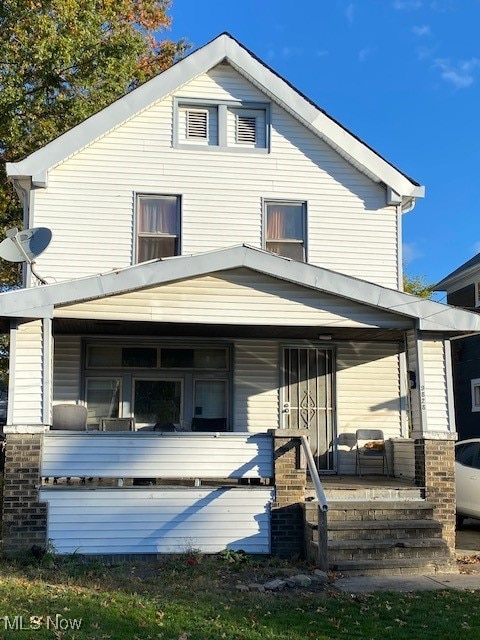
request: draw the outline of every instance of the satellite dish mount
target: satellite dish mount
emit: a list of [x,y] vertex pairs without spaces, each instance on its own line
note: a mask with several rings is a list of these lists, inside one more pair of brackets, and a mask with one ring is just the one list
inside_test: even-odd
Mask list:
[[6,231],[6,237],[0,244],[0,257],[11,262],[28,262],[32,273],[43,285],[48,283],[34,270],[35,258],[43,252],[49,245],[52,237],[52,233],[49,228],[41,227],[20,231],[16,227]]

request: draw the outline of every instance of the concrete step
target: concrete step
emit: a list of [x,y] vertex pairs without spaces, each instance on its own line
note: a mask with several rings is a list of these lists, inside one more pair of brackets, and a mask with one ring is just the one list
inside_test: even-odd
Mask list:
[[[387,520],[394,520],[431,519],[433,515],[433,506],[429,503],[425,501],[333,501],[329,502],[328,519],[329,522],[340,520],[356,521]],[[307,518],[310,514],[307,509]]]
[[[433,519],[433,505],[423,500],[339,500],[330,502],[327,515],[328,543],[328,558],[330,569],[351,575],[367,575],[399,573],[411,573],[451,569],[451,557],[447,544],[442,538],[442,524]],[[308,558],[315,559],[318,548],[318,504],[310,502],[305,504],[305,536]]]
[[336,520],[328,522],[328,534],[329,540],[375,540],[413,538],[441,538],[442,532],[442,527],[440,523],[434,520],[421,519],[419,520],[406,520],[366,521],[365,522]]
[[328,542],[328,551],[330,565],[342,561],[348,561],[355,562],[397,559],[426,558],[430,560],[437,559],[445,559],[449,557],[449,551],[445,542],[438,538],[424,538],[420,539],[398,539],[376,540],[334,540]]
[[342,574],[351,576],[360,575],[385,575],[389,576],[396,575],[415,575],[430,574],[441,572],[456,571],[456,566],[450,563],[449,560],[422,558],[405,558],[400,560],[388,559],[390,560],[355,562],[337,562],[329,566],[331,570]]

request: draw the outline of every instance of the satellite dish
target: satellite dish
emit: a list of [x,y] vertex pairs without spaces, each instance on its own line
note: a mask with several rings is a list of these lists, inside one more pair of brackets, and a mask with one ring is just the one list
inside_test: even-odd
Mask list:
[[34,275],[45,285],[45,281],[34,272],[33,265],[36,257],[46,250],[50,243],[52,236],[51,229],[40,227],[21,231],[16,228],[6,231],[6,237],[0,244],[0,257],[11,262],[28,262]]

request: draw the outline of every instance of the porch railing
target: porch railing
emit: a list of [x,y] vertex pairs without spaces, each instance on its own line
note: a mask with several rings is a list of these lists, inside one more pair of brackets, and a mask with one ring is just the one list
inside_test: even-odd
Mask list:
[[301,436],[301,440],[303,451],[306,457],[307,467],[314,486],[316,497],[318,504],[318,545],[319,553],[318,558],[319,568],[324,571],[328,571],[328,542],[327,519],[328,504],[323,487],[321,483],[317,468],[306,436]]

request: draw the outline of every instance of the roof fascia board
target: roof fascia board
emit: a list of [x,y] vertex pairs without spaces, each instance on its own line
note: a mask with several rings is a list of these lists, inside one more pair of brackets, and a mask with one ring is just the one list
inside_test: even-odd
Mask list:
[[255,58],[245,49],[234,40],[230,38],[227,43],[227,57],[238,70],[245,72],[263,86],[271,94],[292,111],[311,128],[315,130],[320,137],[327,140],[332,146],[338,147],[357,162],[363,165],[382,182],[404,197],[424,197],[425,187],[413,184],[405,176],[345,129],[311,103],[285,81],[274,73]]
[[403,197],[424,197],[424,188],[414,184],[401,173],[372,150],[310,102],[284,80],[261,62],[229,35],[222,34],[210,43],[197,50],[148,82],[139,87],[18,163],[7,163],[7,175],[11,177],[26,176],[35,176],[37,186],[46,186],[45,172],[157,101],[163,98],[189,80],[213,67],[226,58],[244,75],[249,76],[302,121],[335,148],[339,148],[347,157],[364,166],[379,182],[383,182]]
[[0,316],[39,317],[31,313],[53,313],[52,307],[101,298],[226,270],[243,267],[283,280],[389,312],[416,320],[420,329],[425,330],[456,332],[471,332],[480,331],[480,315],[424,299],[399,291],[387,288],[319,267],[286,259],[246,245],[189,256],[183,256],[137,265],[113,272],[66,282],[0,294]]
[[219,63],[225,58],[225,47],[224,36],[220,37],[194,52],[160,74],[119,99],[19,162],[6,164],[7,175],[12,178],[17,177],[33,176],[38,183],[37,186],[47,186],[46,173],[50,169],[90,144],[152,104],[160,100],[186,82]]
[[473,266],[455,274],[456,275],[451,274],[443,279],[435,285],[435,291],[454,291],[476,280],[480,280],[480,265],[477,264]]

